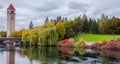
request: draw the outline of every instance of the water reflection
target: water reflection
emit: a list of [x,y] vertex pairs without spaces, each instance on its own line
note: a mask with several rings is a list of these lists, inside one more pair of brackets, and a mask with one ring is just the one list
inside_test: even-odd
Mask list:
[[[103,59],[106,58],[108,63],[113,62],[114,62],[113,60],[119,60],[120,58],[120,51],[105,50],[99,51],[101,50],[89,50],[88,52],[88,49],[80,48],[72,48],[58,47],[60,48],[52,47],[30,47],[28,48],[23,48],[27,50],[23,52],[24,53],[20,55],[22,56],[25,55],[29,57],[29,59],[32,59],[40,61],[42,63],[48,64],[49,62],[49,64],[52,63],[50,64],[55,63],[79,63],[79,62],[84,64],[88,62],[91,63],[101,63],[107,61]],[[120,61],[115,61],[115,62],[119,62]],[[112,58],[112,61],[111,59]]]
[[15,51],[7,51],[7,64],[15,64]]
[[[7,56],[2,56],[7,58],[4,60],[6,61],[2,61],[4,62],[0,61],[0,64],[2,63],[1,62],[3,63],[2,64],[89,64],[87,63],[92,64],[116,64],[120,62],[120,51],[104,50],[93,50],[81,48],[68,48],[62,47],[64,48],[60,47],[59,48],[53,47],[23,47],[18,49],[21,49],[19,50],[18,50],[14,49],[16,50],[6,51],[2,51],[7,54],[5,55]],[[2,58],[2,57],[0,57],[1,60]],[[1,56],[1,53],[0,55]]]
[[58,51],[57,51],[55,47],[31,47],[27,48],[23,48],[27,50],[25,51],[20,55],[22,56],[27,55],[28,58],[31,59],[37,60],[44,64],[49,64],[47,63],[51,64],[49,63],[53,64],[51,63],[56,63],[55,59],[56,61],[59,57],[60,56]]

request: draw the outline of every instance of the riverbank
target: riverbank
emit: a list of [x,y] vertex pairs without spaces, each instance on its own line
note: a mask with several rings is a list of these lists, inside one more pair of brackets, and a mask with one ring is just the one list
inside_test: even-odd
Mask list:
[[75,36],[76,41],[79,41],[79,39],[83,39],[88,42],[100,42],[104,40],[109,40],[107,41],[114,40],[120,38],[120,35],[105,35],[93,34],[79,34],[76,38]]

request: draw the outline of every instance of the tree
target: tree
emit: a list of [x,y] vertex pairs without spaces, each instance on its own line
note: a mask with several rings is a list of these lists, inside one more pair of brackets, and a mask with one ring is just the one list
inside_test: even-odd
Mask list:
[[51,18],[50,22],[54,22],[53,18],[52,20]]
[[66,16],[65,19],[66,20],[68,20]]
[[45,23],[44,26],[46,28],[51,28],[55,26],[55,23],[53,22],[47,22],[49,23]]
[[0,37],[6,37],[7,36],[7,32],[5,31],[0,31]]
[[62,20],[62,17],[60,16],[57,17],[57,22]]
[[98,33],[98,25],[96,21],[94,20],[91,26],[91,33],[95,34]]
[[108,16],[106,16],[103,14],[102,13],[101,18],[103,18],[106,22],[108,20]]
[[92,33],[92,25],[94,21],[92,18],[90,18],[88,23],[89,25],[88,24],[89,28],[89,33]]
[[46,23],[50,22],[49,21],[48,17],[46,17],[45,22]]
[[114,18],[109,19],[107,23],[106,22],[107,26],[107,30],[106,31],[110,34],[120,34],[120,19],[116,17],[112,17]]
[[10,33],[9,37],[22,37],[24,33],[26,30],[24,29],[20,29],[19,31],[15,31]]
[[81,33],[82,32],[83,24],[82,20],[79,15],[78,17],[74,19],[75,23],[75,29],[74,27],[75,34]]
[[29,29],[32,29],[33,27],[33,25],[32,20],[29,25]]
[[66,33],[65,27],[63,22],[62,21],[58,21],[58,23],[56,25],[58,35],[59,39],[60,40],[64,38],[64,36]]
[[20,29],[18,32],[18,37],[22,37],[23,33],[26,31],[23,27],[23,29]]
[[107,20],[105,20],[105,16],[103,15],[102,15],[100,20],[99,22],[99,26],[98,30],[99,28],[99,33],[104,34],[108,33],[106,32],[107,28],[106,26],[108,26],[106,24]]
[[89,31],[89,26],[86,14],[84,14],[82,19],[83,23],[82,31],[86,33],[90,32]]
[[74,37],[75,33],[74,29],[75,27],[75,22],[73,21],[68,21],[64,23],[66,31],[65,38],[67,38]]
[[18,37],[18,31],[13,31],[15,32],[11,32],[9,36],[10,37]]
[[63,17],[62,22],[63,20],[63,22],[68,20],[67,17]]

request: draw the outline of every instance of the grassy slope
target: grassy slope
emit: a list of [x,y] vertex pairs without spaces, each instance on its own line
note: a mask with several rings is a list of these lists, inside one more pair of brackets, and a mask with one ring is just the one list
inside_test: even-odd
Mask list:
[[90,34],[80,34],[75,38],[78,42],[80,40],[78,39],[83,39],[88,42],[100,42],[104,40],[113,40],[117,38],[120,38],[120,35],[102,35]]

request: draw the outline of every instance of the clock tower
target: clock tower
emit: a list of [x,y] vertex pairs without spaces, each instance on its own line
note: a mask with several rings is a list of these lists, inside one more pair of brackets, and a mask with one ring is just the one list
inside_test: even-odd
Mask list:
[[11,32],[15,31],[15,9],[13,5],[11,3],[10,5],[7,9],[7,38],[9,36]]

